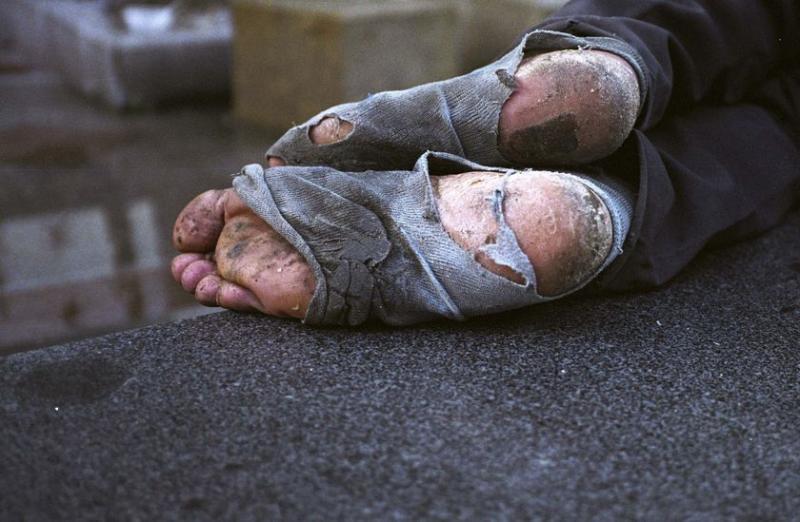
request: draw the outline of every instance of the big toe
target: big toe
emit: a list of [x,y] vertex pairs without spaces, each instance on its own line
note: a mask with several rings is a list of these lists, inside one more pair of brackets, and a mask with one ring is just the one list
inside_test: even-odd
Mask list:
[[173,231],[173,243],[176,249],[181,252],[209,252],[213,250],[224,225],[224,202],[226,191],[222,190],[209,190],[196,197],[182,210],[177,219]]

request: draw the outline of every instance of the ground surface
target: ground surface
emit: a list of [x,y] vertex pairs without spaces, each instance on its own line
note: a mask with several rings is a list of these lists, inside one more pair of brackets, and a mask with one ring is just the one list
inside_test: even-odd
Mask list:
[[796,213],[782,227],[750,243],[706,254],[670,287],[650,294],[569,300],[465,324],[436,324],[406,329],[311,329],[289,321],[225,313],[4,357],[0,364],[0,519],[222,519],[496,519],[559,518],[569,520],[648,520],[793,519],[800,510],[800,216]]

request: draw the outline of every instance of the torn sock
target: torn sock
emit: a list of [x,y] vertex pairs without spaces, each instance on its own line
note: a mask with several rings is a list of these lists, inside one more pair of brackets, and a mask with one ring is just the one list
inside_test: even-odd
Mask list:
[[[286,165],[324,165],[347,171],[410,169],[421,154],[429,150],[450,153],[486,165],[508,166],[512,164],[498,151],[498,123],[502,106],[514,90],[514,76],[525,54],[570,49],[596,49],[614,53],[628,61],[638,74],[641,93],[640,100],[645,100],[643,63],[633,48],[620,40],[602,37],[578,37],[565,33],[541,30],[530,33],[511,51],[493,63],[462,76],[401,91],[388,91],[375,94],[359,102],[340,105],[322,112],[301,125],[292,128],[267,151],[267,156],[282,159]],[[342,141],[321,145],[313,144],[310,135],[313,128],[328,117],[351,124],[353,128]]]
[[[458,320],[517,308],[563,296],[580,288],[594,276],[559,296],[545,297],[537,294],[535,270],[503,218],[503,185],[494,193],[492,203],[499,230],[495,244],[484,250],[494,261],[509,267],[524,278],[524,283],[516,283],[487,270],[451,239],[441,225],[429,177],[430,173],[449,174],[478,170],[518,175],[517,171],[483,166],[445,153],[425,153],[412,171],[371,171],[354,173],[342,172],[329,167],[281,167],[269,169],[269,175],[258,165],[246,166],[234,180],[234,188],[248,206],[294,246],[306,259],[316,278],[317,285],[305,319],[308,324],[341,324],[356,325],[373,318],[394,325],[409,324],[443,317]],[[586,180],[587,184],[608,204],[614,223],[614,244],[609,257],[597,273],[620,252],[630,217],[630,196],[624,188],[598,181]]]

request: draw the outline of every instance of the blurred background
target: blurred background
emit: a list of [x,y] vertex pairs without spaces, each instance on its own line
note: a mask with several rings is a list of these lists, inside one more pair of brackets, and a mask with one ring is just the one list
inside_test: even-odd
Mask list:
[[199,306],[173,282],[169,273],[172,222],[184,204],[205,189],[228,187],[231,175],[247,163],[262,162],[265,149],[288,127],[334,104],[361,99],[369,93],[445,78],[486,63],[514,44],[516,36],[566,2],[554,0],[0,0],[0,355],[112,331],[218,311]]

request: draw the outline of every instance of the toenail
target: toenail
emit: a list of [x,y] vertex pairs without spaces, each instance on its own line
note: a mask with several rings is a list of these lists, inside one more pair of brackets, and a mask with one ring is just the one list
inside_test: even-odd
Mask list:
[[195,292],[196,299],[202,303],[210,306],[216,302],[216,296],[219,290],[220,283],[217,275],[215,274],[209,274],[198,282]]

